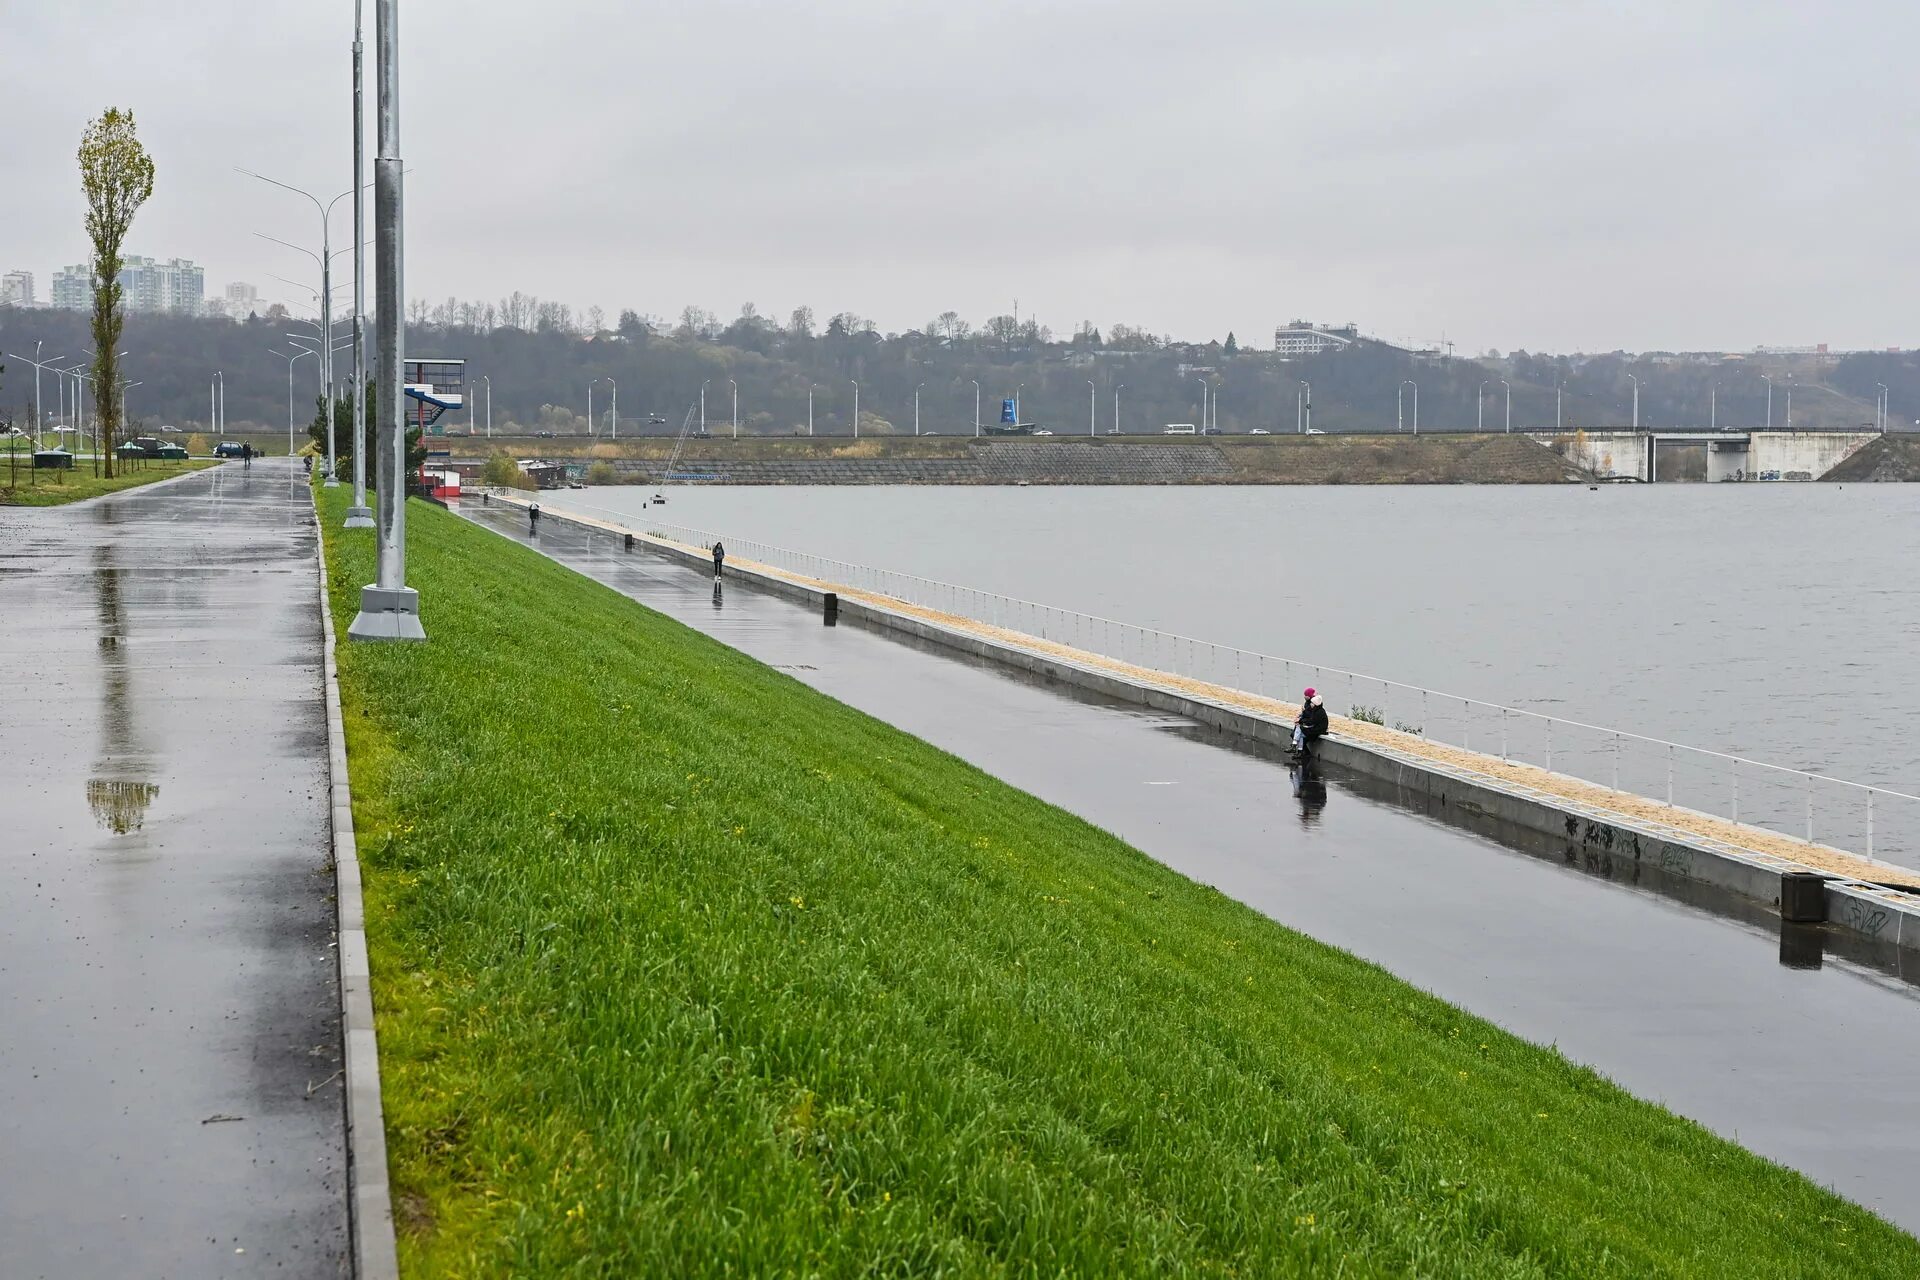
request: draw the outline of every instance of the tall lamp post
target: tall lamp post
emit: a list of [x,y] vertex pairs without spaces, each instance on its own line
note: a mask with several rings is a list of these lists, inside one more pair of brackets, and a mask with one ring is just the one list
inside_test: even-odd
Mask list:
[[617,381],[609,375],[606,379],[611,387],[610,402],[611,438],[617,442],[618,420],[617,395]]
[[858,440],[859,432],[859,389],[857,380],[850,380],[852,387],[853,437]]
[[1127,385],[1122,383],[1116,385],[1113,395],[1114,399],[1113,414],[1113,424],[1110,434],[1121,435],[1120,424],[1120,391]]
[[1717,431],[1717,384],[1710,384],[1710,431]]
[[1772,396],[1773,388],[1773,382],[1771,377],[1767,375],[1762,375],[1762,379],[1766,384],[1766,414],[1765,425],[1767,430],[1771,431]]
[[1501,384],[1505,392],[1504,409],[1504,433],[1511,433],[1511,385],[1506,379],[1500,379]]
[[270,346],[269,352],[287,362],[288,384],[288,456],[292,457],[295,451],[295,420],[293,390],[293,367],[299,360],[315,353],[310,350],[302,349],[291,355]]
[[924,387],[924,382],[916,385],[914,396],[914,433],[917,438],[921,434],[920,425],[920,404],[921,392]]
[[739,422],[738,417],[738,389],[736,380],[730,377],[728,381],[730,385],[732,396],[732,437],[737,439]]
[[708,435],[706,415],[706,390],[711,380],[702,381],[699,393],[699,433],[702,439]]
[[974,423],[975,436],[978,437],[981,433],[981,388],[978,380],[970,380],[975,390]]
[[417,592],[405,584],[405,427],[403,277],[404,207],[403,174],[399,137],[398,0],[376,0],[376,38],[378,147],[375,163],[376,312],[381,387],[376,511],[377,578],[362,590],[361,610],[348,631],[356,639],[425,640]]
[[817,389],[817,384],[810,384],[808,390],[808,429],[807,433],[810,438],[814,435],[814,396]]
[[485,431],[486,437],[490,439],[491,435],[491,393],[490,376],[481,374],[479,380],[486,384],[486,398]]
[[374,523],[366,496],[366,467],[367,437],[365,411],[367,373],[364,334],[364,246],[365,240],[364,217],[363,28],[361,0],[355,0],[354,39],[352,49],[352,157],[354,298],[352,328],[354,386],[352,398],[353,462],[353,497],[343,525],[348,528],[371,528]]
[[1086,380],[1089,387],[1089,436],[1093,437],[1097,434],[1095,417],[1096,413],[1096,388],[1094,380]]
[[[357,194],[359,185],[357,173],[354,187],[324,203],[312,193],[240,167],[239,172],[309,199],[320,215],[322,223],[322,250],[317,257],[321,270],[320,325],[326,341],[321,357],[323,376],[329,400],[337,393],[332,363],[331,340],[333,330],[331,284],[330,214],[340,200]],[[349,509],[347,523],[349,527],[364,527],[370,513],[365,504],[364,458],[355,464],[355,501]],[[325,423],[327,451],[325,487],[337,487],[334,417],[330,404]],[[384,99],[387,86],[382,83],[382,128],[386,126],[387,104]]]
[[1886,418],[1887,400],[1890,394],[1890,388],[1885,384],[1876,383],[1877,393],[1876,408],[1877,430],[1884,434],[1886,427]]
[[1418,395],[1417,383],[1410,379],[1402,379],[1396,391],[1396,431],[1405,430],[1404,409],[1405,387],[1414,386],[1414,417],[1413,434],[1417,435],[1418,429],[1417,399]]
[[1635,375],[1628,374],[1632,387],[1632,429],[1637,432],[1639,428],[1639,389],[1638,380]]
[[1484,433],[1484,393],[1489,380],[1481,380],[1476,397],[1476,434]]
[[1311,413],[1312,409],[1310,381],[1304,379],[1299,382],[1303,390],[1303,396],[1298,407],[1299,415],[1299,420],[1298,424],[1303,434],[1311,431]]

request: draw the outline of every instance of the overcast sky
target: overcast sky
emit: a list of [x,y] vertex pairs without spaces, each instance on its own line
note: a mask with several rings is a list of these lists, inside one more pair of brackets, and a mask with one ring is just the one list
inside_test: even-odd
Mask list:
[[[689,302],[731,317],[748,300],[770,315],[851,310],[901,330],[950,308],[975,321],[1014,306],[1065,333],[1081,319],[1267,345],[1275,324],[1299,316],[1470,350],[1724,348],[1827,342],[1838,347],[1920,346],[1914,237],[1920,109],[1906,61],[1920,41],[1920,6],[1906,0],[1554,3],[954,3],[651,3],[615,0],[401,0],[408,296],[494,298],[516,289],[572,303],[674,316]],[[211,295],[236,278],[293,301],[309,261],[250,233],[317,242],[319,217],[302,201],[233,172],[238,164],[329,195],[349,188],[351,0],[0,0],[8,111],[0,142],[0,270],[32,269],[44,300],[52,270],[86,252],[74,151],[86,120],[107,105],[131,107],[158,166],[157,191],[134,225],[129,251],[204,263]],[[366,26],[371,157],[373,3]]]

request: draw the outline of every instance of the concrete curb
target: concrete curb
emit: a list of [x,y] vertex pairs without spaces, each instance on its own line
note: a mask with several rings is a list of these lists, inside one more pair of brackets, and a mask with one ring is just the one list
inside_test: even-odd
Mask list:
[[[1865,941],[1920,952],[1920,898],[1646,820],[1636,820],[1550,793],[1500,780],[1384,746],[1329,737],[1322,742],[1322,758],[1335,767],[1388,784],[1406,794],[1500,821],[1564,844],[1569,860],[1603,861],[1618,867],[1652,867],[1671,877],[1723,889],[1779,912],[1783,876],[1812,873],[1826,881],[1828,924]],[[1277,747],[1290,741],[1291,725],[1279,719],[1126,676],[1103,667],[1023,648],[844,595],[838,599],[839,618],[902,634],[987,661],[1148,708],[1185,716],[1218,731]],[[632,534],[637,545],[703,572],[711,571],[705,552],[601,520],[542,510],[544,520],[608,536]],[[726,573],[730,580],[821,609],[829,591],[729,562]],[[502,498],[508,506],[524,505],[514,498]]]
[[324,535],[316,502],[314,510],[326,701],[333,862],[336,880],[338,958],[345,1060],[346,1120],[352,1272],[360,1280],[398,1280],[397,1251],[389,1180],[368,952],[364,924],[362,886],[354,828],[335,655],[336,637],[330,608]]

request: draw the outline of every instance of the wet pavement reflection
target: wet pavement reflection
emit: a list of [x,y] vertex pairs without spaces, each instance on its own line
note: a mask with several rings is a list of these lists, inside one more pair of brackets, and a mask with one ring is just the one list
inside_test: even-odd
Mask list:
[[0,795],[8,829],[0,844],[0,1277],[285,1275],[339,1277],[346,1257],[344,1125],[330,869],[314,535],[307,486],[292,463],[232,466],[64,509],[0,512],[0,648],[14,677],[0,701]]
[[1283,923],[1375,962],[1419,987],[1604,1073],[1625,1087],[1822,1182],[1911,1230],[1920,1228],[1920,1092],[1910,1087],[1910,1064],[1920,1060],[1920,991],[1862,957],[1843,955],[1823,928],[1783,931],[1771,914],[1695,885],[1630,879],[1544,843],[1476,829],[1471,818],[1422,812],[1378,784],[1290,776],[1283,762],[1184,719],[1116,704],[855,625],[826,626],[808,609],[729,581],[723,600],[703,574],[549,520],[531,540],[519,515],[469,502],[462,514],[590,574],[646,604],[1110,830],[1183,874],[1213,885]]

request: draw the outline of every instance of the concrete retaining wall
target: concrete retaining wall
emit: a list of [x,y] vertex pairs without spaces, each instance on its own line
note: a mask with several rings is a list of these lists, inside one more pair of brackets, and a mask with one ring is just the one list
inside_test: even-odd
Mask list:
[[[1603,860],[1619,868],[1650,868],[1670,878],[1713,886],[1779,913],[1782,876],[1810,870],[1799,864],[1658,824],[1628,821],[1615,813],[1382,746],[1329,737],[1322,742],[1322,759],[1332,768],[1387,784],[1403,794],[1561,842],[1572,859]],[[1291,725],[1286,721],[1137,680],[1106,668],[1033,651],[886,607],[840,596],[838,618],[892,632],[1113,699],[1188,718],[1219,731],[1276,748],[1290,742]],[[1829,920],[1834,929],[1901,950],[1920,951],[1920,898],[1877,886],[1826,876]],[[727,578],[823,612],[828,591],[730,563]],[[712,562],[706,552],[635,535],[635,546],[710,574]],[[544,512],[544,518],[604,536],[619,536],[611,525]]]
[[[968,445],[960,457],[835,457],[752,460],[694,456],[681,458],[675,473],[707,482],[738,485],[1001,484],[1151,485],[1218,482],[1231,477],[1234,470],[1218,449],[1206,444],[1105,443],[1066,441],[994,441]],[[666,463],[656,460],[617,460],[613,465],[621,472],[645,477],[649,483],[664,483]]]

